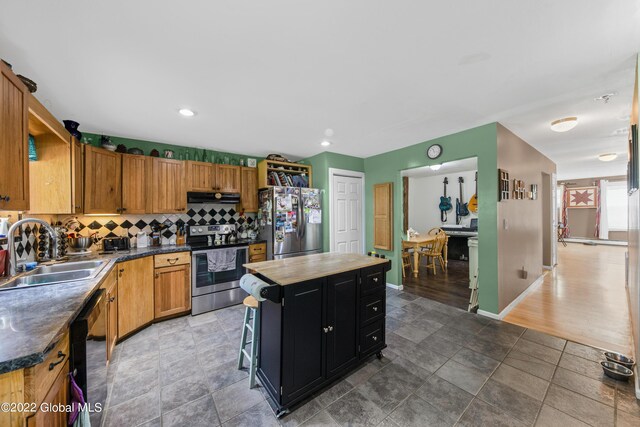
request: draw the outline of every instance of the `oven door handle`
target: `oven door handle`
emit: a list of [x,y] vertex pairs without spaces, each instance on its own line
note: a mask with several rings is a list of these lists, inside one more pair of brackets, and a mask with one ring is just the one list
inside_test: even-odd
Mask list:
[[244,249],[248,250],[249,246],[234,246],[232,247],[222,247],[210,249],[200,250],[196,251],[192,251],[192,255],[196,255],[205,254],[211,251],[214,251],[224,249],[233,249],[240,250]]

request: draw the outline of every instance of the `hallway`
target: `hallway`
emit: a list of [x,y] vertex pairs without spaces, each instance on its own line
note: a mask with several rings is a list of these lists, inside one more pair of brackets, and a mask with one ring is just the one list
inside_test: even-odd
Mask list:
[[604,246],[589,246],[570,242],[566,248],[558,244],[558,267],[552,272],[548,272],[543,283],[528,296],[505,317],[505,321],[563,338],[601,348],[632,354],[631,329],[625,282],[625,257],[626,247]]

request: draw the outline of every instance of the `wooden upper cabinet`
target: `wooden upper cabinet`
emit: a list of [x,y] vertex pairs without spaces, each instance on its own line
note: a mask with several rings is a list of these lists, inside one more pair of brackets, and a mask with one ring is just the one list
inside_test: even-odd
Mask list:
[[91,146],[85,146],[85,161],[84,168],[85,172],[84,189],[84,212],[88,214],[109,214],[118,213],[121,207],[121,154],[109,151],[104,149]]
[[374,249],[392,250],[393,246],[393,184],[389,182],[390,183],[374,184]]
[[241,189],[241,169],[239,166],[225,165],[216,165],[216,187],[217,191],[231,193],[240,193]]
[[71,199],[72,203],[72,213],[82,213],[84,210],[83,198],[84,170],[84,144],[72,137],[71,139],[72,143],[71,152],[72,164],[71,176],[72,188],[72,195]]
[[256,168],[242,167],[241,170],[241,204],[245,212],[258,212],[258,176]]
[[26,87],[4,63],[0,61],[0,189],[0,210],[27,210],[29,206],[29,178],[28,155],[28,99],[29,93]]
[[186,170],[187,182],[186,186],[188,191],[199,192],[210,192],[216,189],[215,185],[216,169],[214,164],[206,162],[192,161],[185,162]]
[[185,169],[183,161],[160,158],[153,158],[153,176],[152,181],[153,185],[152,200],[153,213],[171,213],[182,212],[186,210],[186,203]]
[[122,203],[121,212],[125,214],[143,214],[151,212],[152,208],[151,193],[152,195],[152,158],[141,155],[122,154]]

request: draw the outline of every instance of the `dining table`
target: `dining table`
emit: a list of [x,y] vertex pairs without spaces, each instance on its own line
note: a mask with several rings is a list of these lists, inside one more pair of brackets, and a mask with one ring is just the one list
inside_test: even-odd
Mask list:
[[[429,246],[436,239],[437,235],[425,233],[411,236],[408,240],[403,240],[403,250],[409,248],[413,248],[413,256],[414,260],[413,265],[413,274],[416,279],[419,275],[419,260],[421,248]],[[446,271],[448,263],[447,257],[448,253],[448,240],[449,236],[447,235],[443,249],[443,255]]]

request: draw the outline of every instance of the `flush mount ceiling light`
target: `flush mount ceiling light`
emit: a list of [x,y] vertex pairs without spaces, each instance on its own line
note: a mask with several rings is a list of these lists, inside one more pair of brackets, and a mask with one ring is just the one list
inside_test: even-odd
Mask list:
[[617,157],[617,153],[606,153],[604,154],[600,154],[598,157],[599,160],[605,162],[607,162],[615,160]]
[[555,120],[550,124],[551,130],[557,132],[566,132],[574,128],[577,124],[577,117],[567,117],[561,119]]
[[321,146],[327,147],[331,145],[332,144],[331,142],[327,140],[323,140],[321,143]]
[[608,103],[611,98],[617,95],[617,92],[609,92],[611,93],[606,93],[602,95],[595,98],[594,97],[594,101],[604,101],[605,104]]
[[192,117],[196,114],[193,110],[186,108],[181,108],[178,112],[183,116],[188,117]]
[[443,166],[440,164],[437,164],[429,166],[431,170],[436,171],[437,171]]

